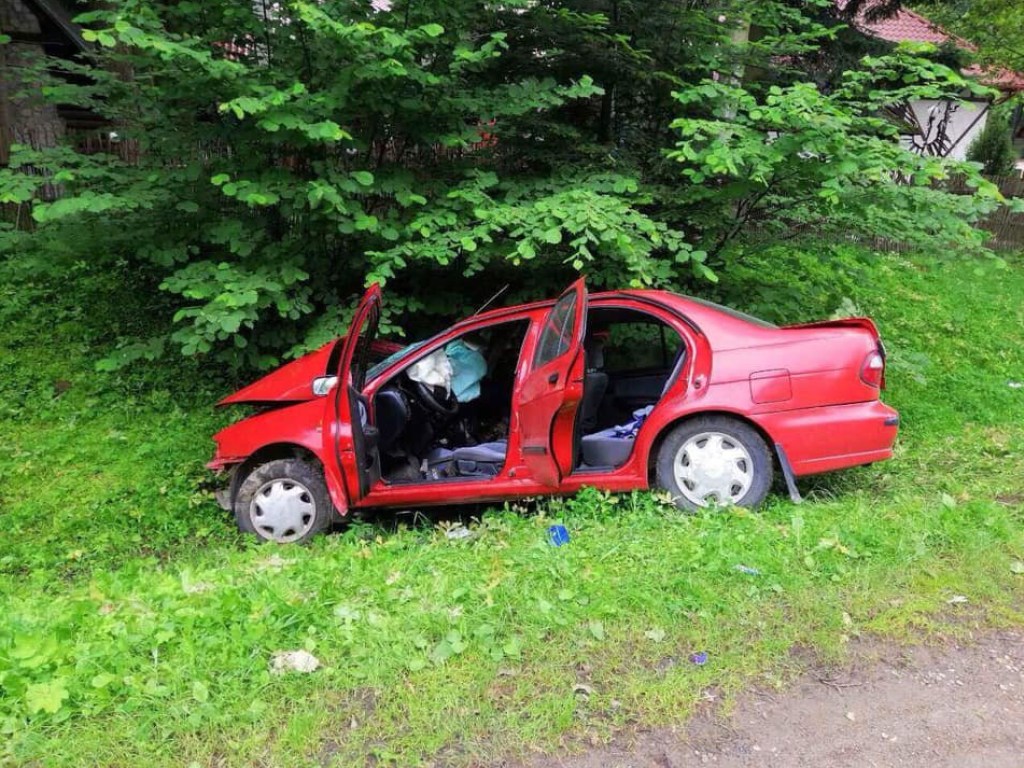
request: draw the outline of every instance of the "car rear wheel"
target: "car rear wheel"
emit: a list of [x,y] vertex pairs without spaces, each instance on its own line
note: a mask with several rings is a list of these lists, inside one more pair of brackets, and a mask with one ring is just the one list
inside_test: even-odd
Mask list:
[[670,493],[676,505],[683,509],[694,510],[714,504],[754,507],[762,503],[771,487],[773,468],[771,454],[765,441],[755,429],[736,419],[718,415],[693,418],[672,430],[662,443],[656,458],[656,478],[659,486]]
[[240,485],[234,504],[236,523],[243,532],[251,533],[263,540],[281,543],[297,543],[306,542],[329,527],[332,515],[332,508],[322,471],[301,459],[279,459],[256,467]]

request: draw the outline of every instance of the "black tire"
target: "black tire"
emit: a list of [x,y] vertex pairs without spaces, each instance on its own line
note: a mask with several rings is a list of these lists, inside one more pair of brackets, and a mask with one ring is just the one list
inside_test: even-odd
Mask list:
[[[262,541],[274,541],[280,543],[305,543],[328,528],[334,516],[334,511],[321,469],[301,459],[293,458],[275,460],[258,466],[252,470],[240,484],[233,504],[236,523],[243,532],[255,535]],[[272,500],[275,494],[279,495],[278,500]]]
[[[692,449],[700,446],[704,435],[722,435],[722,444],[732,454],[737,446],[750,457],[748,476],[745,458],[727,460],[725,465],[743,477],[730,485],[730,493],[737,492],[738,496],[729,499],[729,503],[745,507],[756,507],[764,501],[772,485],[773,473],[772,455],[766,442],[756,430],[744,422],[726,416],[710,415],[691,418],[673,429],[662,442],[656,457],[656,480],[658,487],[670,493],[675,504],[682,509],[693,511],[708,506],[707,502],[700,504],[693,498],[703,488],[696,483],[685,487],[686,479],[680,482],[675,471],[677,461],[683,466],[687,466],[681,453],[684,446],[690,444]],[[715,500],[722,504],[726,502],[716,496]],[[703,439],[703,445],[708,445],[708,441]]]

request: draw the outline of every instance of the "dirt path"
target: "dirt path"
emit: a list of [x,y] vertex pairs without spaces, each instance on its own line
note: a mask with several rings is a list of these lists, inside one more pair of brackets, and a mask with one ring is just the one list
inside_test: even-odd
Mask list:
[[973,644],[907,649],[876,646],[859,649],[852,666],[840,672],[810,672],[789,690],[778,695],[746,694],[730,718],[704,714],[676,732],[666,730],[635,734],[630,743],[603,748],[572,757],[545,759],[532,764],[533,768],[689,768],[693,766],[800,768],[860,768],[902,766],[910,768],[1024,768],[1024,632],[990,633]]

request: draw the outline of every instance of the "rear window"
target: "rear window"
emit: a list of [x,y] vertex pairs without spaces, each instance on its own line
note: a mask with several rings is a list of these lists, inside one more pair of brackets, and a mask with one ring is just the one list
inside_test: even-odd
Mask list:
[[721,305],[710,301],[690,296],[686,296],[685,298],[690,301],[726,314],[734,318],[765,328],[778,328],[778,326],[772,323],[726,306]]

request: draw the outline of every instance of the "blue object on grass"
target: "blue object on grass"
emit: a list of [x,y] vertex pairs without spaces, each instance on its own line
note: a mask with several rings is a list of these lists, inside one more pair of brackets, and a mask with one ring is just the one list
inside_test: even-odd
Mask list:
[[569,533],[565,526],[561,525],[553,525],[548,528],[549,543],[554,546],[559,547],[570,542],[570,538]]
[[706,651],[702,651],[692,654],[690,657],[690,661],[694,664],[700,666],[706,664],[708,658],[708,654]]

